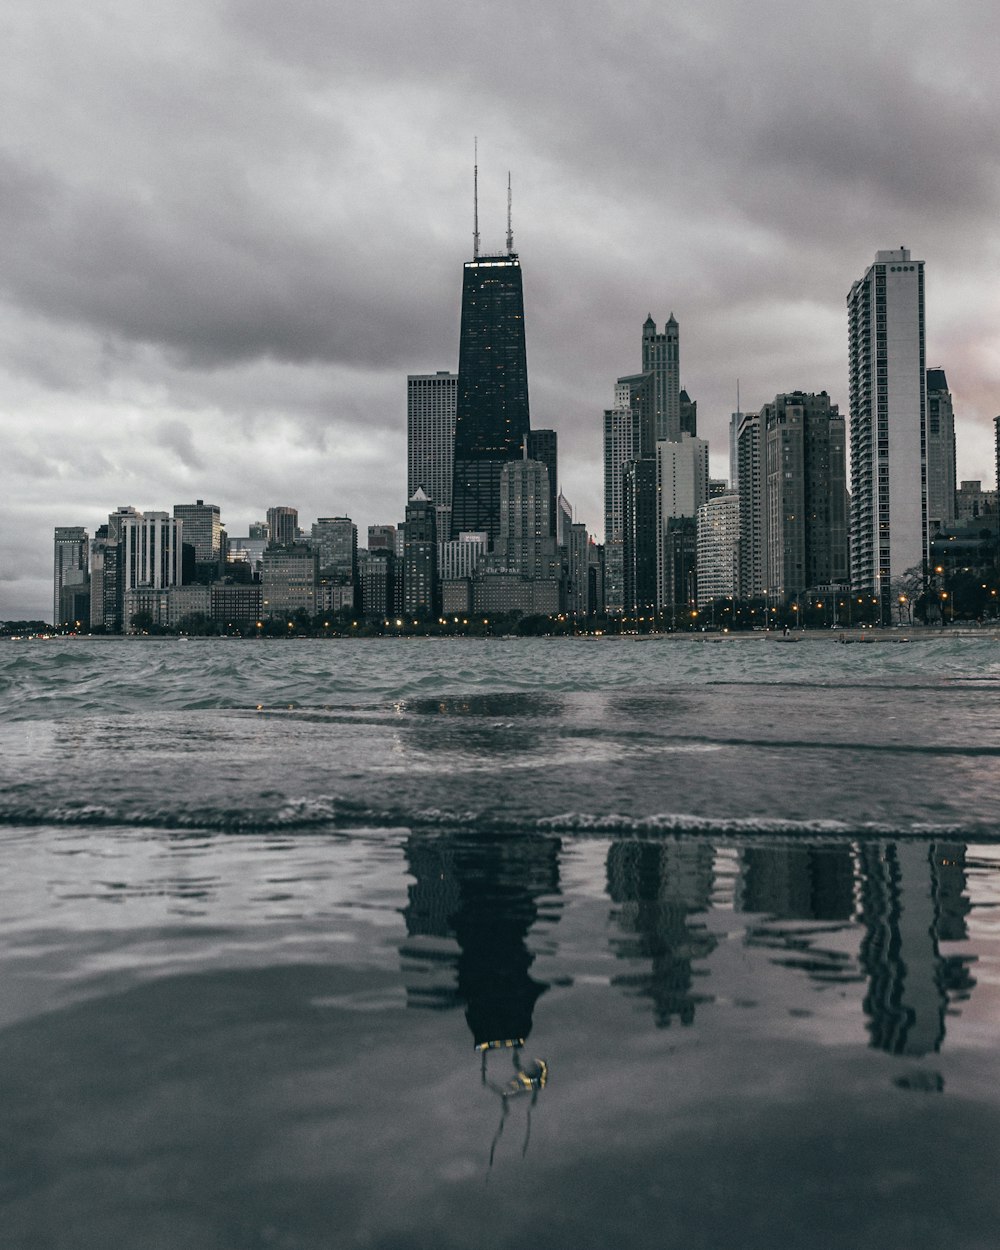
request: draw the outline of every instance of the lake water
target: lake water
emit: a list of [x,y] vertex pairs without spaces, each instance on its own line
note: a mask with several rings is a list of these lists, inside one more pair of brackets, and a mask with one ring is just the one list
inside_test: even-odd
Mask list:
[[766,638],[304,641],[55,640],[0,645],[0,1244],[7,1250],[506,1247],[777,1248],[996,1247],[1000,1215],[1000,639],[931,637],[841,646],[832,634],[791,645]]

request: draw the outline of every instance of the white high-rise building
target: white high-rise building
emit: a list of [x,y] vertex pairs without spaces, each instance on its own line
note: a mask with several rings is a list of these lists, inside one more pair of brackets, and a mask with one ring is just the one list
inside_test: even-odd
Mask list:
[[122,550],[123,592],[143,587],[159,590],[182,583],[182,544],[183,522],[164,512],[153,511],[122,516],[120,534]]
[[715,599],[728,597],[737,598],[739,591],[739,560],[740,502],[738,493],[728,492],[709,499],[699,507],[697,517],[697,600],[699,609]]
[[852,287],[847,299],[849,331],[851,482],[851,579],[854,589],[879,596],[884,620],[890,604],[890,586],[911,568],[924,568],[927,554],[926,410],[924,298],[924,262],[912,260],[909,249],[877,251],[875,261]]
[[454,466],[454,454],[458,383],[458,376],[447,371],[407,376],[407,497],[412,498],[418,489],[422,489],[435,506],[438,535],[447,538],[450,532]]

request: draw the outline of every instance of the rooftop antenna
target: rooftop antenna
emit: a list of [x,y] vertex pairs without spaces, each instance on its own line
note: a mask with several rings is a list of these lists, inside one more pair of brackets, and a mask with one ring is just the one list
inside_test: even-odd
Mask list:
[[506,241],[508,254],[513,255],[512,215],[511,217],[511,178],[510,171],[508,171],[507,221],[507,236]]
[[740,381],[738,377],[736,380],[736,411],[737,415],[741,415],[740,402]]
[[478,222],[478,139],[474,136],[474,255],[474,259],[478,259],[479,255],[480,237]]

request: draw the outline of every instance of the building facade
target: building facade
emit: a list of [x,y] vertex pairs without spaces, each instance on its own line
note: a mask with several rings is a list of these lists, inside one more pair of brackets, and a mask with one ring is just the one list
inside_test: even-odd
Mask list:
[[405,551],[403,577],[403,612],[413,619],[428,619],[439,615],[438,591],[436,514],[433,502],[422,489],[418,488],[407,504],[405,516]]
[[819,585],[845,585],[848,578],[848,554],[845,422],[825,392],[813,393],[796,392],[777,396],[761,410],[763,449],[762,491],[764,558],[764,593],[775,603],[783,602]]
[[[54,528],[54,566],[52,623],[57,626],[73,622],[77,619],[76,613],[67,616],[70,606],[67,600],[71,598],[75,601],[77,595],[72,590],[69,596],[63,592],[71,588],[85,588],[89,578],[90,538],[85,528],[77,526],[59,526]],[[89,604],[87,611],[89,619]]]
[[697,603],[699,609],[717,599],[739,597],[740,529],[740,501],[738,492],[728,492],[713,496],[699,507],[697,517],[696,555],[697,563]]
[[953,523],[956,516],[956,492],[957,486],[955,432],[953,403],[944,369],[930,368],[926,375],[927,399],[927,436],[926,440],[928,529],[931,534]]
[[311,548],[303,543],[268,547],[263,556],[261,581],[262,613],[270,617],[289,616],[301,610],[311,617],[316,613],[317,579],[317,558]]
[[[637,407],[616,403],[615,407],[604,411],[604,499],[605,567],[604,606],[609,615],[620,615],[624,610],[624,471],[627,464],[640,458],[642,449],[642,411]],[[622,397],[616,392],[616,401]]]
[[453,486],[455,437],[458,385],[458,375],[445,371],[439,371],[433,374],[408,375],[407,380],[407,498],[411,498],[418,489],[423,489],[437,509],[438,533],[446,538],[450,532],[450,524]]
[[674,611],[681,601],[685,604],[693,600],[693,578],[696,555],[696,520],[698,509],[708,499],[709,465],[707,441],[684,434],[676,441],[662,441],[657,444],[656,479],[659,513],[657,532],[657,610]]
[[205,504],[200,498],[193,504],[174,504],[173,517],[183,523],[183,542],[193,547],[196,565],[205,567],[214,566],[215,574],[219,574],[223,557],[223,530],[219,505]]
[[[270,545],[277,546],[288,546],[294,544],[298,538],[298,510],[290,506],[275,506],[267,510],[267,538]],[[255,527],[251,525],[251,538]]]
[[486,531],[493,542],[499,534],[500,478],[505,463],[521,457],[524,440],[530,429],[522,277],[518,256],[510,250],[505,254],[477,257],[464,266],[456,415],[451,534],[467,531]]
[[671,312],[662,333],[657,332],[656,324],[650,314],[644,324],[642,335],[642,372],[653,376],[655,441],[677,441],[681,434],[679,351],[679,325]]
[[162,589],[182,583],[182,557],[183,523],[164,512],[149,512],[142,514],[134,512],[120,517],[120,538],[122,565],[122,592],[140,587]]
[[877,251],[875,260],[848,294],[851,469],[851,580],[854,590],[878,596],[886,620],[892,583],[914,568],[924,569],[927,555],[926,394],[923,261],[913,261],[908,249]]

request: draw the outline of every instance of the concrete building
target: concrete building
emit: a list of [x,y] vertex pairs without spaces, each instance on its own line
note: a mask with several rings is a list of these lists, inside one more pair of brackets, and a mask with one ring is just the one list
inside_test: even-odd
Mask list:
[[740,502],[740,561],[739,596],[744,599],[763,597],[765,582],[765,555],[762,453],[762,421],[760,413],[738,413],[735,437],[735,450],[737,470],[734,475]]
[[438,595],[436,514],[433,502],[423,490],[418,488],[407,504],[405,516],[405,548],[403,610],[408,617],[415,619],[437,617],[439,613]]
[[369,552],[385,550],[397,553],[396,539],[397,535],[395,525],[379,524],[381,525],[369,525],[368,532],[367,548]]
[[550,533],[556,536],[558,523],[558,441],[557,432],[553,430],[530,430],[524,437],[523,448],[524,458],[544,464],[548,472]]
[[879,596],[883,621],[888,619],[891,584],[913,568],[924,569],[928,550],[926,459],[925,448],[927,436],[924,307],[924,262],[912,260],[909,249],[877,251],[875,261],[852,287],[848,297],[851,467],[851,582],[854,590]]
[[500,485],[500,533],[495,547],[507,566],[530,578],[549,576],[551,560],[555,555],[555,544],[550,525],[550,487],[548,469],[540,461],[526,460],[509,461],[503,468]]
[[656,479],[660,521],[657,533],[657,610],[671,611],[693,599],[693,577],[696,554],[696,518],[699,507],[708,499],[709,461],[707,441],[682,434],[677,441],[657,442]]
[[764,592],[775,603],[783,603],[814,587],[846,584],[848,575],[846,460],[846,429],[836,405],[831,405],[826,391],[815,394],[796,392],[777,396],[761,410],[763,449],[763,484]]
[[[73,608],[77,609],[76,595],[66,596],[63,590],[70,588],[80,589],[86,587],[89,577],[90,540],[87,530],[78,526],[59,526],[54,528],[54,566],[52,623],[57,626],[78,620],[75,609],[68,615],[71,610],[68,599],[72,599]],[[86,614],[89,620],[89,603]]]
[[396,614],[395,583],[397,575],[397,559],[394,551],[383,547],[368,550],[359,560],[359,576],[361,592],[361,612],[373,619],[384,619]]
[[956,493],[956,520],[964,522],[973,522],[993,516],[997,509],[997,490],[983,490],[981,480],[963,480]]
[[738,492],[729,492],[711,497],[699,507],[697,517],[697,603],[700,608],[716,599],[739,597],[740,531],[740,501]]
[[681,436],[679,352],[679,326],[672,312],[661,333],[657,332],[656,324],[650,314],[643,326],[642,339],[642,372],[653,375],[655,441],[678,441]]
[[271,617],[289,616],[298,611],[305,611],[311,618],[317,610],[316,599],[318,578],[316,555],[308,545],[299,543],[287,545],[273,545],[265,551],[262,564],[261,594],[263,615]]
[[438,561],[438,574],[442,581],[471,578],[482,559],[487,554],[489,542],[488,535],[483,531],[471,533],[465,532],[459,534],[457,538],[439,544]]
[[569,527],[568,540],[566,545],[568,574],[567,580],[566,603],[566,611],[578,617],[586,617],[590,615],[589,571],[589,557],[590,543],[585,522],[574,523]]
[[164,512],[137,513],[133,511],[127,514],[119,513],[120,539],[122,562],[122,591],[143,587],[162,589],[182,583],[182,557],[183,523]]
[[328,517],[319,519],[311,525],[311,545],[317,556],[319,578],[353,584],[357,576],[357,528],[350,517]]
[[452,503],[458,376],[447,371],[439,371],[433,374],[408,375],[407,380],[407,497],[411,499],[418,489],[422,489],[436,506],[438,534],[446,538],[449,534]]
[[608,615],[621,615],[624,609],[624,471],[627,464],[640,458],[642,447],[642,408],[619,403],[623,396],[617,389],[615,407],[604,411],[604,499],[605,567],[604,602]]
[[927,396],[927,436],[926,440],[928,529],[931,535],[938,530],[951,524],[956,519],[956,453],[953,403],[944,369],[930,368],[926,373]]
[[[298,541],[298,510],[290,506],[275,506],[267,510],[267,535],[269,544],[273,546],[290,546]],[[254,527],[250,527],[252,537]]]
[[91,592],[90,601],[90,629],[95,632],[117,633],[122,629],[122,607],[120,591],[119,543],[109,537],[109,525],[102,525],[98,529],[91,544],[90,559]]
[[210,587],[210,613],[213,620],[225,627],[245,629],[261,619],[262,607],[262,586],[258,583],[215,582]]
[[196,567],[200,575],[199,579],[211,580],[220,575],[224,557],[221,513],[218,505],[208,504],[199,499],[193,504],[174,504],[173,517],[183,523],[183,542],[193,548]]
[[657,607],[657,568],[660,519],[656,458],[641,458],[626,464],[623,476],[623,570],[624,610],[627,615],[655,614]]

